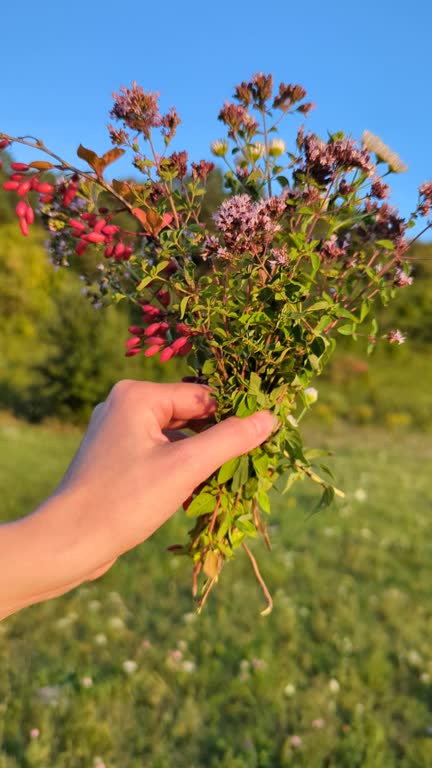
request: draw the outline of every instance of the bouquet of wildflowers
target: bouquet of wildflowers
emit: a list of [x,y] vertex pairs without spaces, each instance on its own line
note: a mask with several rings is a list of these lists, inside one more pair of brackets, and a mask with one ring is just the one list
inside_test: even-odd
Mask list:
[[[111,116],[117,123],[107,126],[113,147],[101,156],[80,144],[77,152],[85,170],[61,159],[38,139],[0,134],[0,149],[14,142],[42,151],[48,159],[11,163],[10,177],[3,188],[18,196],[16,211],[23,236],[34,221],[34,207],[49,231],[49,250],[53,263],[63,266],[93,250],[101,256],[89,294],[95,306],[127,299],[138,318],[129,328],[126,355],[158,356],[161,362],[186,355],[191,374],[185,380],[209,384],[218,402],[218,420],[232,414],[242,417],[264,408],[273,410],[280,424],[268,441],[248,454],[227,462],[183,504],[187,516],[195,521],[186,545],[171,548],[193,560],[193,592],[202,607],[223,566],[239,546],[247,553],[268,602],[264,613],[271,609],[272,601],[247,541],[260,533],[270,546],[264,518],[270,513],[270,489],[289,492],[295,482],[308,478],[321,488],[319,507],[329,504],[338,491],[318,451],[304,448],[298,422],[318,396],[311,384],[322,371],[335,348],[338,335],[365,338],[368,351],[385,335],[390,343],[403,343],[404,335],[397,329],[381,335],[373,312],[377,299],[386,304],[398,289],[412,283],[406,233],[418,217],[427,217],[432,203],[432,181],[420,186],[417,208],[407,221],[388,203],[389,188],[382,177],[405,170],[398,156],[367,130],[360,144],[339,132],[324,140],[305,130],[302,122],[312,107],[302,86],[281,84],[275,91],[271,75],[258,74],[235,88],[233,102],[226,102],[218,115],[228,135],[212,144],[212,154],[227,166],[224,178],[226,197],[208,225],[200,213],[213,163],[203,160],[189,164],[187,152],[169,151],[180,120],[175,108],[161,115],[157,93],[145,92],[137,83],[115,95]],[[105,169],[126,152],[130,152],[138,181],[106,180]],[[294,146],[289,151],[278,133],[280,121],[290,115],[301,116]]]

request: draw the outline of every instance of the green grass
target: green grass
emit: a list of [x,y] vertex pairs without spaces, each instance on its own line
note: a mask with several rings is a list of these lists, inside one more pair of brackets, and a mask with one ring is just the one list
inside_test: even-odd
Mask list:
[[[184,540],[189,522],[179,514],[148,542],[125,556],[101,579],[54,601],[32,607],[0,623],[0,768],[92,768],[98,755],[108,768],[273,768],[292,766],[322,768],[429,768],[432,764],[432,653],[430,641],[432,627],[430,514],[432,498],[430,479],[432,448],[427,434],[377,431],[339,426],[308,434],[308,444],[330,447],[336,454],[332,461],[338,485],[346,490],[347,498],[321,514],[309,518],[315,488],[300,484],[294,497],[282,497],[271,519],[272,554],[258,543],[253,549],[276,604],[271,616],[259,616],[264,602],[247,560],[240,555],[223,572],[202,616],[195,616],[190,594],[190,563],[167,554],[165,546]],[[80,432],[28,426],[9,419],[0,423],[0,489],[5,520],[27,513],[54,488],[79,442]],[[135,660],[138,668],[129,675],[122,663]],[[30,739],[31,728],[40,729],[39,739]]]

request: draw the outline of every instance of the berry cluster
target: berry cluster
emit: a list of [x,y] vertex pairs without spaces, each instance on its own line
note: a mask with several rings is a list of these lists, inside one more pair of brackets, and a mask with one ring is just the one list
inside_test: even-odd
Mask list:
[[[29,227],[34,221],[34,211],[28,200],[28,196],[30,192],[35,192],[39,194],[39,199],[42,204],[47,204],[52,202],[53,198],[54,186],[47,182],[41,180],[42,169],[38,169],[37,164],[32,168],[29,164],[18,162],[11,162],[11,172],[9,178],[3,185],[4,191],[14,192],[23,199],[18,202],[16,207],[16,211],[19,221],[21,231],[24,236],[28,236]],[[0,143],[0,150],[4,149],[11,143],[3,139]]]
[[[160,353],[160,362],[166,362],[176,355],[183,356],[188,355],[192,348],[190,337],[199,335],[183,322],[178,322],[172,327],[169,321],[169,313],[152,304],[142,303],[143,319],[144,326],[132,325],[127,330],[133,335],[126,343],[126,356],[131,357],[143,351],[146,358]],[[170,295],[168,291],[160,290],[157,295],[158,299],[165,307],[169,305]]]

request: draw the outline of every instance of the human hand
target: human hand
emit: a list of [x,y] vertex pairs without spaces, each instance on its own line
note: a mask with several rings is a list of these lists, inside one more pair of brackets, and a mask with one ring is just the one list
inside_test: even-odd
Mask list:
[[[31,530],[32,548],[39,556],[39,565],[32,569],[31,594],[27,595],[26,605],[59,595],[87,580],[96,578],[106,572],[120,555],[142,542],[161,526],[211,473],[231,458],[246,453],[263,442],[275,427],[275,419],[269,411],[262,411],[243,419],[232,417],[206,428],[214,416],[216,404],[208,387],[197,384],[155,384],[147,382],[121,381],[113,388],[106,401],[96,407],[79,449],[56,491],[36,512],[23,520]],[[196,434],[181,440],[177,432],[181,428],[195,429]]]

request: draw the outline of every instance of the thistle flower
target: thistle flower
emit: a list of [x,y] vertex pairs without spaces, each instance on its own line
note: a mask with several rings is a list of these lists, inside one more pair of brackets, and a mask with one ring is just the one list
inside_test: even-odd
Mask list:
[[397,154],[381,140],[378,136],[367,130],[364,130],[362,137],[362,146],[370,152],[372,152],[381,160],[387,163],[390,170],[396,173],[401,173],[407,170],[408,166],[404,164]]
[[219,157],[223,157],[227,154],[229,147],[228,141],[224,139],[220,139],[212,142],[211,145],[211,151],[214,155]]

